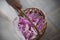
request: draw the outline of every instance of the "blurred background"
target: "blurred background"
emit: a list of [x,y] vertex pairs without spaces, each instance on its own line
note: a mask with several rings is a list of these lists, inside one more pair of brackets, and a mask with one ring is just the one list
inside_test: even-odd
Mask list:
[[23,7],[22,9],[25,10],[23,9],[34,7],[41,9],[44,13],[46,17],[48,24],[46,31],[44,35],[41,39],[42,40],[60,40],[60,0],[20,0]]

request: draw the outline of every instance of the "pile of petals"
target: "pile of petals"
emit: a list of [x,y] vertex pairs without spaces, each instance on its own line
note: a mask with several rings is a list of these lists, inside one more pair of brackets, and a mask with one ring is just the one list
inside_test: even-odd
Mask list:
[[[19,16],[21,17],[19,17],[19,21],[18,25],[19,29],[22,33],[26,40],[30,40],[36,37],[37,33],[36,31],[32,26],[32,25],[26,17]],[[44,24],[44,20],[42,16],[40,16],[36,13],[27,13],[26,15],[28,16],[33,23],[34,24],[38,26],[35,26],[39,29],[37,30],[41,30]]]

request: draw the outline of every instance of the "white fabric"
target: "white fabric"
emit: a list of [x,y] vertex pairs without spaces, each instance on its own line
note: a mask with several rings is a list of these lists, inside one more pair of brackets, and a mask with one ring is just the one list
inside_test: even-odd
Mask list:
[[18,24],[17,26],[18,23],[18,19],[19,21],[17,14],[17,12],[10,6],[8,4],[5,0],[0,0],[0,40],[25,40],[22,34],[18,29]]

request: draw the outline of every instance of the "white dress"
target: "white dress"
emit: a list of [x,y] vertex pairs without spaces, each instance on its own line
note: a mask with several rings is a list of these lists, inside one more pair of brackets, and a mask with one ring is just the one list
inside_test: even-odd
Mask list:
[[[49,39],[49,40],[53,40],[53,39],[55,40],[56,39],[58,40],[58,38],[60,39],[60,32],[58,31],[58,29],[60,30],[59,26],[60,27],[60,4],[59,4],[60,3],[60,0],[20,0],[23,7],[23,9],[29,8],[29,7],[36,7],[42,10],[43,11],[45,12],[45,14],[48,20],[48,28],[47,28],[47,31],[44,37],[43,36],[41,40],[48,40]],[[8,5],[6,2],[1,2],[2,0],[0,0],[0,37],[1,39],[0,40],[25,40],[24,37],[22,37],[23,35],[16,30],[13,30],[13,28],[15,29],[17,27],[11,24],[12,24],[15,17],[17,16],[15,11],[14,12],[12,10],[15,10],[9,6]],[[18,38],[18,36],[15,36],[16,33],[14,33],[15,31],[19,33],[18,35],[20,35],[20,38]],[[14,17],[12,16],[14,14]],[[12,29],[11,27],[13,27]],[[53,35],[55,35],[54,37]],[[10,11],[10,12],[7,12]],[[57,28],[59,28],[57,29]],[[5,13],[5,14],[4,14]],[[11,15],[12,14],[12,15]],[[15,15],[16,15],[16,16]],[[50,35],[51,34],[51,35]],[[21,36],[22,35],[22,36]]]
[[25,40],[23,35],[22,35],[21,31],[18,30],[18,22],[19,18],[16,11],[9,5],[8,4],[5,0],[0,0],[0,40]]

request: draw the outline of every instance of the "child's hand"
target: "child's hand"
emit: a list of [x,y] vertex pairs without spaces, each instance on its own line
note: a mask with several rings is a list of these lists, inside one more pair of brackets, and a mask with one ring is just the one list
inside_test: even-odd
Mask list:
[[21,5],[19,0],[6,0],[11,6],[17,10],[18,9],[16,8],[21,9],[22,6]]

